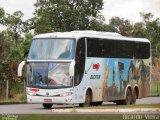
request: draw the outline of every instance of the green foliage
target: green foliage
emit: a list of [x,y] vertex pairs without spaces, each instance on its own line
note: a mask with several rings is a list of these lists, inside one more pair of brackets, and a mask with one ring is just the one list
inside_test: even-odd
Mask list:
[[2,8],[0,8],[0,24],[3,24],[4,21],[3,21],[5,13],[4,9]]
[[8,28],[7,29],[8,35],[12,38],[8,38],[6,39],[10,39],[14,41],[15,41],[16,48],[18,45],[20,39],[21,41],[21,34],[27,32],[29,32],[29,28],[30,30],[31,28],[27,26],[29,26],[29,22],[27,21],[22,21],[22,18],[24,14],[20,11],[16,11],[12,14],[8,14],[7,12],[6,15],[4,11],[1,7],[0,10],[0,24]]
[[[24,58],[25,54],[27,54],[26,51],[28,51],[32,35],[31,33],[26,33],[24,37],[22,37],[22,33],[24,33],[24,23],[22,20],[23,14],[21,11],[17,11],[12,14],[3,14],[3,19],[0,23],[2,25],[6,26],[7,28],[6,30],[1,32],[0,35],[0,85],[1,83],[0,90],[0,97],[3,98],[4,98],[5,94],[4,90],[6,89],[6,85],[5,81],[8,80],[9,82],[9,96],[10,98],[14,98],[14,95],[17,94],[22,93],[24,88],[23,85],[23,79],[20,79],[17,75],[17,71],[18,65]],[[0,10],[1,12],[1,8]]]
[[146,36],[145,30],[143,24],[144,23],[138,22],[136,23],[135,23],[133,27],[133,31],[132,36],[134,37],[145,38]]
[[160,20],[159,18],[153,19],[154,15],[151,13],[140,13],[141,17],[142,17],[142,21],[141,23],[143,26],[143,30],[145,34],[145,37],[149,39],[151,41],[152,47],[153,55],[157,55],[159,53],[155,53],[157,50],[157,46],[160,42],[159,43],[160,37]]
[[16,44],[15,46],[14,41],[10,35],[13,32],[7,31],[0,33],[0,47],[1,45],[0,54],[0,58],[1,56],[0,63],[0,95],[3,99],[5,95],[4,89],[5,91],[6,87],[6,85],[5,81],[8,80],[9,80],[9,97],[11,98],[15,96],[13,95],[19,93],[23,92],[23,79],[20,79],[17,75],[17,71],[18,65],[24,58],[25,44],[22,43],[25,43],[21,40],[23,39],[19,39],[20,42],[18,46],[16,48]]
[[151,89],[150,91],[151,93],[150,92],[151,96],[159,96],[160,94],[160,81],[158,80],[153,80],[151,83]]
[[31,46],[31,39],[33,38],[33,34],[31,33],[26,33],[25,35],[24,42],[22,43],[23,57],[24,58],[26,58],[29,52],[30,44]]
[[36,9],[35,13],[35,17],[34,22],[36,26],[35,27],[35,32],[38,33],[42,33],[56,31],[63,31],[80,30],[90,29],[90,25],[91,21],[95,19],[97,16],[99,12],[102,8],[103,3],[102,0],[93,0],[95,1],[89,0],[37,0],[37,2],[35,5]]
[[18,40],[22,31],[23,27],[23,23],[21,19],[23,17],[23,13],[21,11],[17,11],[15,12],[11,15],[12,14],[6,14],[5,18],[4,19],[4,25],[8,27],[7,28],[13,33],[13,38],[15,41],[16,47],[18,43]]
[[122,18],[117,17],[113,17],[112,19],[111,17],[109,24],[113,29],[114,31],[120,33],[121,35],[128,36],[132,36],[133,26],[130,22],[129,20],[126,20]]

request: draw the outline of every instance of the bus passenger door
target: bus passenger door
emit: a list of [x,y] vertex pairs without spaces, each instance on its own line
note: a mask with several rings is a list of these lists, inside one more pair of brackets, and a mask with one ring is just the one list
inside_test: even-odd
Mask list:
[[102,101],[102,95],[105,91],[105,89],[103,93],[102,89],[103,90],[102,86],[103,82],[103,74],[105,70],[105,59],[104,59],[98,56],[101,54],[97,51],[99,51],[99,39],[97,38],[87,38],[87,51],[86,68],[86,76],[88,76],[88,80],[90,80],[90,84],[92,89],[92,95],[93,93],[92,100],[93,102],[97,102]]
[[84,89],[85,85],[84,87],[84,81],[85,83],[84,79],[82,82],[82,80],[84,76],[85,63],[86,55],[85,39],[86,38],[82,38],[78,40],[76,48],[75,61],[75,69],[74,84],[74,91],[75,101],[77,102],[82,100],[83,99]]

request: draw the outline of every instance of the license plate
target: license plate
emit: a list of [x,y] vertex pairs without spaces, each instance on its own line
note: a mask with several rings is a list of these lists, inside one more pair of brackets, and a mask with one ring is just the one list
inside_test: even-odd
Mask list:
[[44,102],[47,103],[52,103],[52,99],[44,99]]

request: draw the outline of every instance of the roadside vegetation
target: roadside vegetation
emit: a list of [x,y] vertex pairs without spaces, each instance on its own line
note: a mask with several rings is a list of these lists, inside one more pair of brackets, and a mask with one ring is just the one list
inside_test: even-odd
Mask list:
[[45,33],[50,32],[59,32],[77,30],[93,30],[111,32],[116,32],[121,34],[125,36],[134,37],[147,38],[152,42],[153,67],[151,87],[151,95],[160,95],[160,18],[156,18],[152,13],[145,13],[141,12],[140,15],[143,21],[139,22],[133,23],[129,20],[122,18],[118,17],[114,17],[110,19],[108,24],[105,23],[104,17],[100,14],[100,10],[102,10],[103,0],[90,1],[80,0],[75,1],[71,2],[64,0],[59,1],[55,1],[37,0],[38,1],[34,4],[35,8],[35,12],[33,18],[24,21],[23,18],[24,14],[20,11],[16,11],[12,14],[6,13],[5,8],[0,8],[0,25],[6,28],[0,31],[0,102],[7,101],[25,101],[24,91],[25,81],[25,74],[21,79],[17,75],[17,71],[18,65],[21,61],[26,59],[29,49],[31,42],[32,37],[37,34]]
[[[96,106],[88,107],[84,107],[84,109],[126,109],[139,108],[160,108],[160,104],[136,104],[132,105],[110,105]],[[78,108],[76,109],[80,109],[82,108]]]
[[123,120],[123,115],[87,115],[75,114],[71,115],[71,114],[66,115],[68,114],[64,115],[66,114],[56,115],[57,114],[51,115],[52,114],[46,115],[30,114],[28,115],[15,115],[16,119],[17,117],[18,116],[18,119],[16,120],[45,120],[43,119],[50,120]]
[[[18,118],[15,120],[45,120],[43,119],[52,120],[76,120],[74,119],[79,120],[122,120],[126,119],[130,120],[133,119],[133,120],[137,118],[137,119],[144,120],[151,119],[156,118],[154,119],[159,119],[159,115],[155,114],[154,115],[146,114],[134,114],[136,115],[130,114],[121,114],[117,115],[116,113],[116,115],[112,114],[114,115],[108,114],[99,114],[101,115],[93,114],[89,115],[83,114],[84,115],[80,114],[56,114],[50,115],[52,114],[42,115],[34,114],[31,114],[27,115],[14,115],[10,117],[15,118],[13,117]],[[5,118],[5,116],[2,116],[2,118]]]

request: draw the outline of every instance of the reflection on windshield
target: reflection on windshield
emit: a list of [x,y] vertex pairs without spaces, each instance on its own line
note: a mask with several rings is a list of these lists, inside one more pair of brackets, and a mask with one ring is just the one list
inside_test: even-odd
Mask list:
[[60,64],[62,63],[57,64],[53,63],[50,63],[49,66],[49,70],[48,77],[50,81],[49,84],[49,86],[55,85],[62,86],[60,85],[66,86],[71,85],[71,80],[69,76],[69,65],[65,64]]
[[34,59],[35,61],[35,59],[39,60],[40,59],[45,60],[50,59],[48,60],[53,59],[72,59],[74,57],[75,43],[73,39],[37,39],[33,40],[30,51],[29,55],[29,59]]
[[72,80],[69,76],[69,63],[30,63],[30,65],[29,63],[27,67],[28,75],[27,73],[28,79],[28,85],[32,86],[47,87],[55,87],[62,86],[60,87],[65,86],[63,87],[68,86],[72,86]]

